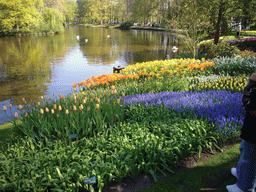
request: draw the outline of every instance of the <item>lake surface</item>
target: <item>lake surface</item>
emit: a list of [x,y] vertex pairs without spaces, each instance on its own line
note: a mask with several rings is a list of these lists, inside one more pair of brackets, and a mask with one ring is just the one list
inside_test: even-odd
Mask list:
[[113,72],[113,67],[123,67],[132,64],[149,61],[170,59],[174,57],[172,50],[172,46],[182,47],[182,41],[172,34],[167,32],[139,30],[125,30],[101,28],[87,28],[82,26],[66,27],[64,34],[40,36],[0,37],[0,124],[10,120],[2,111],[4,105],[8,107],[11,102],[13,106],[10,116],[9,108],[7,114],[12,118],[15,111],[17,111],[17,106],[23,103],[21,98],[26,98],[27,101],[38,101],[40,96],[53,97],[53,94],[57,95],[59,93],[65,96],[72,93],[72,84],[80,82],[88,78],[105,74],[109,74]]

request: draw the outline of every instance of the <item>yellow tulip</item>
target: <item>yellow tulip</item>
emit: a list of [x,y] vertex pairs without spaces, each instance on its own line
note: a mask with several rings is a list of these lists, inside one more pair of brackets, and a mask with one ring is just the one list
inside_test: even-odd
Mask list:
[[83,106],[82,103],[79,107],[80,110],[83,110]]

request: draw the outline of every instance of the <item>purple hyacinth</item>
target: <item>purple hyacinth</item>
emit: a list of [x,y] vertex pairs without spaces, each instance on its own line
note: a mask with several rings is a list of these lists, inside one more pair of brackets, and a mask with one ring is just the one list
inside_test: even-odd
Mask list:
[[186,112],[191,111],[194,115],[198,116],[202,116],[204,119],[208,118],[210,122],[216,123],[216,130],[220,132],[223,128],[227,128],[230,130],[236,129],[238,125],[242,125],[244,117],[245,112],[242,106],[242,93],[233,93],[229,91],[213,91],[193,92],[189,92],[185,91],[183,92],[164,92],[152,94],[153,93],[139,94],[130,96],[126,96],[124,100],[125,106],[128,106],[132,104],[144,104],[145,106],[158,105],[164,104],[166,108],[171,108],[179,112],[182,112],[184,116]]
[[237,40],[226,40],[223,42],[234,44],[240,43],[251,42],[256,42],[256,37],[252,37],[248,38],[245,38]]

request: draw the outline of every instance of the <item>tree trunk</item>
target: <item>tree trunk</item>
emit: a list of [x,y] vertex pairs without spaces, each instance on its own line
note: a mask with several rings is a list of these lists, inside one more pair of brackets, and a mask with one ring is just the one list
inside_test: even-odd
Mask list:
[[224,5],[225,5],[223,1],[221,1],[219,10],[217,23],[216,26],[216,30],[214,40],[214,44],[215,44],[217,45],[219,41],[220,31],[220,23],[222,20],[224,9]]

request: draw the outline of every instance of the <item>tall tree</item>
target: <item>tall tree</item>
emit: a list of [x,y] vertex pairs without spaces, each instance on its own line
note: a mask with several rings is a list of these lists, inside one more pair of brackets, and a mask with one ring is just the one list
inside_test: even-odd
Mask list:
[[205,1],[199,0],[181,0],[178,2],[176,2],[177,12],[177,16],[173,18],[176,23],[176,27],[180,29],[185,35],[186,39],[185,43],[187,47],[193,54],[193,58],[195,58],[197,54],[198,34],[198,27],[204,23],[205,19],[204,10],[205,9],[201,8],[205,6]]
[[157,9],[159,6],[161,1],[159,0],[134,0],[132,11],[132,15],[134,20],[139,21],[147,22],[152,20],[149,19],[155,14]]
[[21,29],[25,31],[27,31],[33,26],[37,26],[39,23],[39,15],[38,8],[42,6],[43,6],[43,4],[42,0],[22,0],[24,1],[18,0],[7,0],[9,1],[4,0],[0,0],[0,32],[9,32],[14,30],[18,31]]
[[78,3],[73,0],[69,0],[68,2],[67,0],[66,9],[65,15],[66,17],[66,21],[68,22],[72,22],[76,21],[78,14]]

